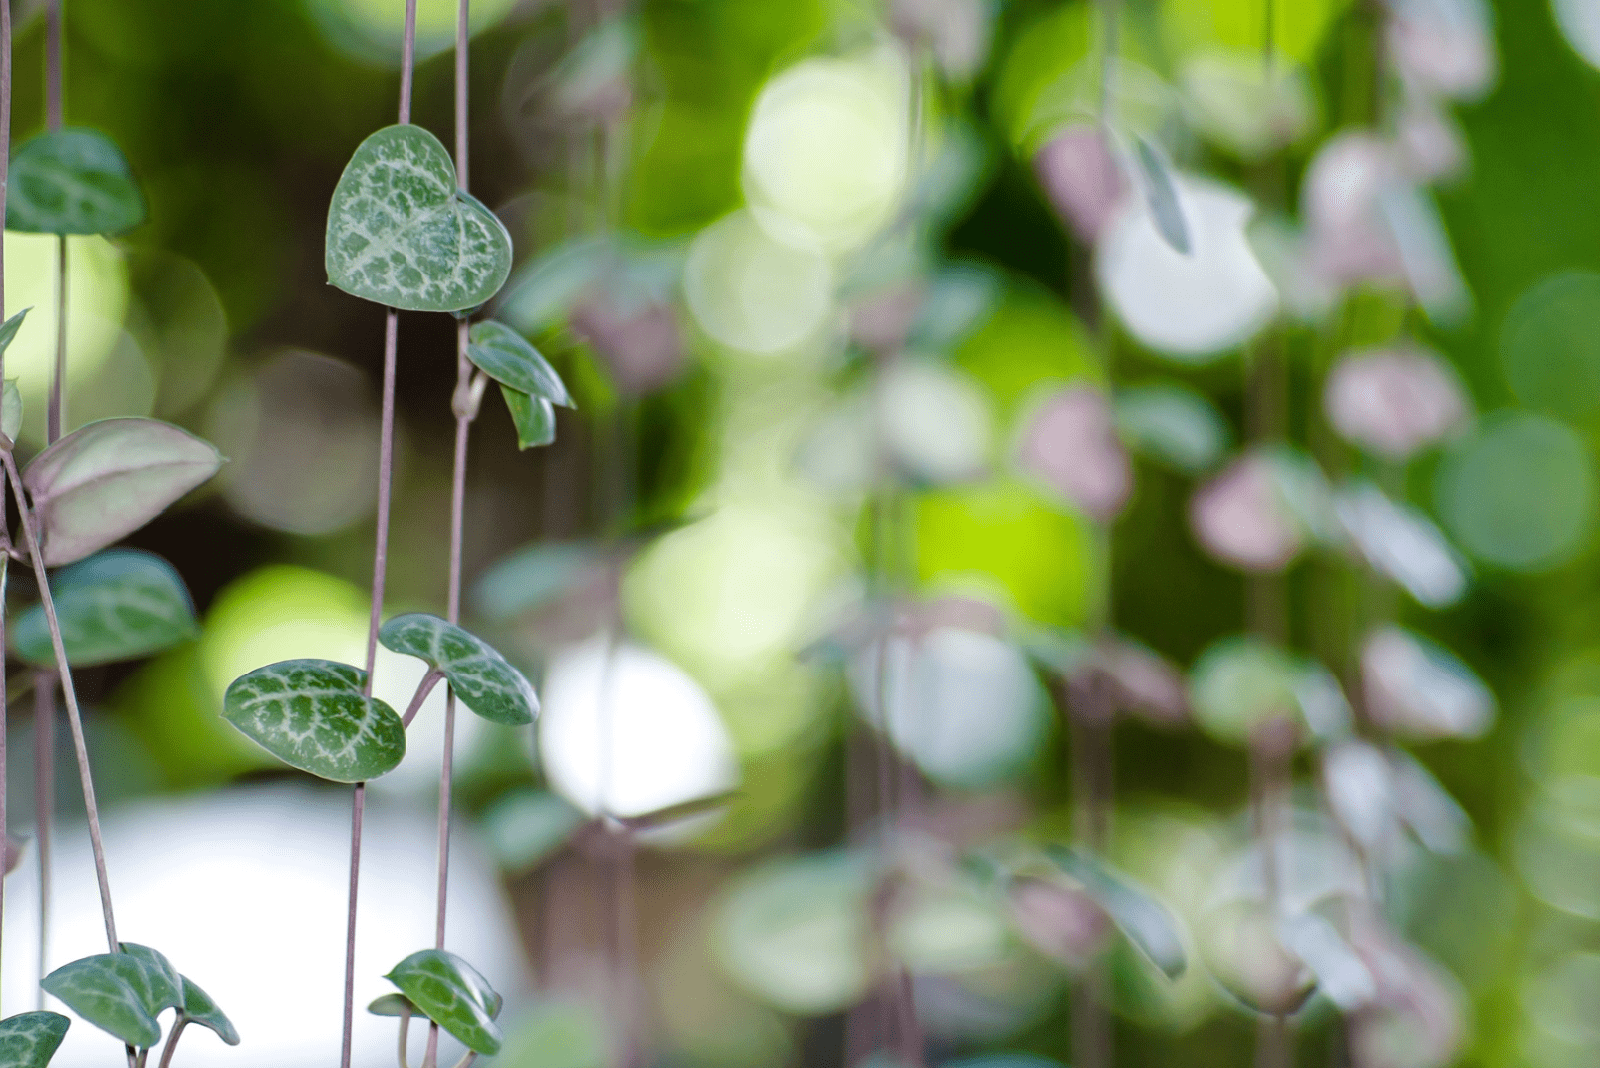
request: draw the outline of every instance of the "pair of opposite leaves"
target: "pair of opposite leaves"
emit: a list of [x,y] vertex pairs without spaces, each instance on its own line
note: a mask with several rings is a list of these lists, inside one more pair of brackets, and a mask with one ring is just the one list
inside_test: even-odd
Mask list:
[[[488,302],[503,286],[511,269],[512,243],[504,225],[487,207],[457,186],[455,170],[443,145],[430,132],[404,123],[377,131],[361,143],[339,180],[330,205],[325,242],[325,265],[330,282],[350,294],[400,310],[466,313]],[[531,344],[510,328],[491,320],[477,324],[471,333],[468,357],[487,375],[498,382],[518,430],[520,448],[547,444],[554,439],[554,405],[573,406],[560,378]]]
[[[135,943],[120,943],[120,952],[99,954],[77,960],[53,971],[41,981],[41,988],[74,1010],[80,1017],[133,1047],[147,1050],[161,1039],[158,1016],[168,1008],[176,1010],[175,1027],[191,1022],[207,1027],[229,1045],[237,1045],[240,1039],[232,1023],[206,992],[179,972],[161,952]],[[46,1036],[53,1023],[64,1034],[66,1019],[60,1021],[37,1020],[37,1025]]]

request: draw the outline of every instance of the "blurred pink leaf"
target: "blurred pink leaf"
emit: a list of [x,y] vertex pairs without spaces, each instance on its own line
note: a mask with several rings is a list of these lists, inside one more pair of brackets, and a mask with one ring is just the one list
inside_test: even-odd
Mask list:
[[622,301],[598,293],[581,301],[572,314],[571,325],[602,357],[619,389],[633,395],[649,393],[672,382],[684,368],[685,355],[677,317],[671,307],[656,301]]
[[1241,456],[1197,492],[1191,500],[1190,515],[1191,526],[1202,547],[1218,560],[1247,571],[1269,572],[1283,570],[1305,545],[1301,529],[1282,497],[1271,460],[1259,451]]
[[1065,126],[1040,148],[1035,158],[1036,172],[1051,205],[1082,242],[1090,245],[1097,239],[1129,185],[1107,145],[1106,137],[1098,126],[1087,124]]
[[1397,627],[1385,627],[1371,634],[1361,650],[1361,667],[1367,714],[1378,725],[1402,735],[1424,738],[1453,737],[1478,737],[1489,729],[1494,715],[1494,697],[1487,687],[1461,662],[1441,648]]
[[1052,394],[1031,415],[1024,428],[1018,454],[1018,464],[1098,522],[1108,523],[1120,513],[1132,489],[1132,466],[1116,432],[1115,417],[1109,400],[1100,389],[1075,385]]
[[1324,393],[1324,408],[1331,425],[1349,442],[1385,458],[1402,461],[1462,428],[1470,412],[1464,389],[1452,368],[1433,352],[1415,345],[1403,344],[1395,347],[1360,350],[1346,354],[1329,373]]

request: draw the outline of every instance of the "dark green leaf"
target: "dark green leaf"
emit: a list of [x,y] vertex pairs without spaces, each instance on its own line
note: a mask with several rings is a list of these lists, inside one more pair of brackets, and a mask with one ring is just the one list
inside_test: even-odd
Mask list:
[[554,406],[547,399],[531,396],[502,384],[501,390],[517,430],[519,449],[548,445],[554,441],[556,427]]
[[65,128],[32,137],[17,148],[10,162],[5,228],[14,231],[63,234],[118,234],[145,220],[145,203],[125,156],[111,139],[98,131],[80,128]]
[[123,953],[139,960],[163,977],[165,984],[162,991],[171,993],[172,1005],[163,1004],[160,1008],[171,1007],[180,1007],[183,977],[164,954],[150,947],[134,943],[121,942],[119,945]]
[[128,953],[95,955],[72,962],[52,972],[40,982],[44,990],[67,1005],[87,1022],[138,1048],[149,1048],[159,1040],[161,1032],[156,1016],[167,1007],[181,1007],[182,993],[164,970]]
[[[143,657],[192,638],[198,631],[190,598],[176,569],[156,555],[139,550],[113,548],[59,571],[50,582],[69,664],[87,666]],[[32,605],[18,616],[11,630],[13,647],[25,661],[38,665],[54,663],[53,648],[43,605]]]
[[362,696],[365,672],[350,666],[323,660],[306,659],[282,662],[255,670],[233,681],[224,695],[224,715],[234,726],[287,764],[323,778],[340,782],[358,782],[378,777],[398,766],[406,750],[405,730],[399,715],[383,701]]
[[44,1011],[22,1013],[0,1021],[0,1064],[8,1068],[45,1068],[60,1045],[70,1025],[70,1020],[61,1014]]
[[1166,163],[1152,146],[1142,137],[1136,139],[1136,151],[1139,164],[1144,177],[1146,198],[1157,230],[1172,248],[1182,254],[1187,255],[1192,251],[1189,229],[1178,196],[1176,186]]
[[1175,919],[1168,909],[1147,892],[1086,853],[1068,847],[1050,846],[1047,851],[1051,859],[1064,873],[1081,884],[1085,892],[1103,908],[1126,938],[1171,979],[1179,976],[1187,969],[1187,954]]
[[393,1017],[398,1017],[408,1015],[419,1016],[423,1014],[404,995],[396,993],[388,993],[380,996],[369,1005],[368,1012],[375,1015]]
[[485,1055],[498,1054],[502,1043],[501,1031],[494,1022],[503,1001],[479,972],[460,957],[443,950],[425,950],[412,954],[385,976],[398,987],[425,1016],[472,1050]]
[[372,134],[358,148],[341,177],[330,204],[325,245],[325,265],[330,283],[349,293],[394,308],[424,311],[459,311],[483,305],[500,290],[510,271],[512,250],[510,236],[496,215],[458,187],[449,153],[436,137],[416,125],[395,125]]
[[380,630],[379,639],[389,650],[421,659],[443,674],[463,703],[485,719],[512,726],[531,723],[540,705],[529,681],[489,645],[462,628],[427,613],[410,613],[390,619]]
[[234,1025],[206,992],[187,978],[182,977],[183,1012],[190,1020],[211,1030],[230,1046],[239,1045],[240,1039]]
[[33,501],[46,566],[60,566],[83,558],[145,525],[169,505],[211,477],[225,460],[213,446],[176,426],[153,419],[125,417],[97,421],[84,426],[49,446],[29,463],[22,477]]
[[493,320],[485,320],[471,327],[468,354],[473,363],[497,382],[530,396],[541,397],[555,405],[571,408],[575,405],[558,373],[527,339],[506,325]]

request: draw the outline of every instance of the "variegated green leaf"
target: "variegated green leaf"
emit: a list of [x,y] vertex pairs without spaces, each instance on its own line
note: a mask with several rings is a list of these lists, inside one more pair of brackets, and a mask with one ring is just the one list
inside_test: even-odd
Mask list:
[[1127,940],[1170,978],[1178,978],[1187,968],[1187,954],[1174,917],[1168,909],[1147,892],[1107,867],[1093,856],[1073,848],[1052,846],[1046,850],[1052,861],[1067,875],[1082,885],[1085,892],[1103,909]]
[[18,146],[10,162],[5,228],[16,231],[64,234],[117,234],[136,226],[145,219],[145,202],[127,160],[114,141],[99,131],[80,128],[65,128],[38,135]]
[[165,1009],[181,1007],[181,991],[164,970],[133,954],[123,952],[91,956],[72,962],[52,972],[40,982],[44,990],[64,1003],[86,1021],[135,1047],[148,1048],[159,1040],[161,1032],[156,1016]]
[[558,373],[528,340],[505,324],[492,320],[476,323],[471,329],[468,354],[473,363],[497,382],[534,397],[541,397],[555,405],[571,408],[575,405]]
[[70,1025],[70,1019],[60,1014],[43,1010],[19,1014],[0,1021],[0,1064],[8,1068],[45,1068],[60,1045]]
[[362,696],[365,672],[351,666],[323,660],[305,659],[276,663],[241,676],[228,687],[224,699],[224,716],[239,730],[290,766],[335,782],[357,782],[375,778],[395,768],[404,757],[406,747],[405,730],[399,715],[383,701]]
[[171,1006],[163,1004],[161,1008],[170,1007],[181,1007],[183,977],[164,954],[150,947],[135,943],[119,942],[122,953],[138,959],[163,977],[166,985],[162,988],[164,993],[170,992],[173,1000]]
[[432,134],[414,125],[395,125],[375,132],[359,146],[337,184],[329,210],[325,247],[325,265],[330,283],[353,295],[395,308],[425,311],[460,311],[486,303],[502,287],[510,271],[512,250],[510,236],[495,214],[456,185],[455,171],[447,150]]
[[502,384],[501,391],[518,432],[519,449],[548,445],[555,440],[556,423],[554,406],[547,399],[532,396]]
[[45,449],[29,463],[22,476],[33,502],[46,566],[60,566],[83,558],[145,525],[172,503],[211,477],[225,460],[212,445],[171,424],[151,419],[121,416],[87,424]]
[[191,1021],[212,1030],[226,1045],[239,1045],[240,1038],[233,1024],[204,990],[184,976],[182,980],[183,1002],[183,1013]]
[[533,687],[523,675],[488,644],[457,625],[426,613],[410,613],[390,619],[379,632],[380,642],[391,651],[417,657],[444,675],[460,700],[481,717],[507,725],[531,724],[539,706]]
[[[52,579],[51,587],[68,661],[72,666],[90,666],[145,656],[192,638],[198,631],[191,600],[175,568],[154,554],[132,549],[111,549],[60,570]],[[12,645],[23,659],[38,666],[54,663],[53,646],[43,605],[33,605],[18,615],[11,629]]]
[[444,950],[424,950],[410,955],[386,975],[425,1016],[472,1050],[485,1055],[498,1053],[502,1044],[502,1034],[494,1021],[502,1005],[502,999],[483,976],[459,956]]

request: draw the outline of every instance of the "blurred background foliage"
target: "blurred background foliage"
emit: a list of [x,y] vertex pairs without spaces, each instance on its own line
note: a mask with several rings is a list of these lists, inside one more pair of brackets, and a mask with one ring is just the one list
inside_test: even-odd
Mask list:
[[[884,935],[912,975],[930,1062],[1012,1067],[1073,1058],[1072,976],[1098,973],[1094,915],[1044,915],[1048,935],[1083,941],[1059,963],[950,858],[996,840],[1072,840],[1080,765],[1033,669],[983,624],[939,628],[939,610],[1092,633],[1106,620],[1184,669],[1245,624],[1248,586],[1191,532],[1192,475],[1253,432],[1239,343],[1198,359],[1143,342],[1096,290],[1094,255],[1052,198],[1043,152],[1096,86],[1101,23],[1086,0],[476,0],[472,61],[472,192],[507,220],[521,264],[501,308],[558,363],[579,401],[550,448],[519,452],[511,422],[491,407],[473,443],[465,531],[470,614],[537,678],[548,709],[593,709],[608,684],[629,744],[607,784],[491,727],[469,739],[461,775],[474,837],[512,908],[477,918],[520,948],[507,1066],[855,1064],[879,1050],[873,865],[902,848],[925,879]],[[1439,611],[1381,593],[1382,612],[1452,651],[1493,692],[1499,715],[1481,737],[1411,747],[1470,819],[1473,846],[1433,856],[1385,900],[1391,920],[1446,970],[1457,1031],[1444,1055],[1356,1053],[1323,1000],[1296,1021],[1301,1063],[1579,1065],[1600,1057],[1600,717],[1600,561],[1594,536],[1596,443],[1600,443],[1600,71],[1600,17],[1586,1],[1279,0],[1272,42],[1304,92],[1273,99],[1295,134],[1259,150],[1250,80],[1203,82],[1193,58],[1256,56],[1263,37],[1263,0],[1124,0],[1117,114],[1189,172],[1210,174],[1282,217],[1325,140],[1348,127],[1397,125],[1383,20],[1414,9],[1483,18],[1489,73],[1439,120],[1469,161],[1432,189],[1466,299],[1446,315],[1391,287],[1355,288],[1340,311],[1339,351],[1411,337],[1446,357],[1479,415],[1440,450],[1402,467],[1335,454],[1435,520],[1464,555],[1471,589]],[[381,312],[326,285],[321,259],[327,199],[354,145],[393,118],[402,2],[388,0],[68,0],[67,121],[106,129],[124,147],[149,196],[150,222],[116,243],[74,238],[69,420],[151,413],[204,433],[232,458],[218,485],[132,538],[180,568],[204,623],[199,640],[140,666],[86,669],[81,682],[106,799],[163,827],[199,797],[238,803],[286,774],[217,718],[223,688],[245,670],[297,655],[359,660],[373,528]],[[1201,958],[1216,886],[1247,831],[1247,755],[1211,734],[1131,718],[1115,733],[1112,858],[1172,907]],[[1186,422],[1200,462],[1136,460],[1130,502],[1113,525],[1041,488],[1009,460],[1050,386],[1187,384],[1214,404]],[[454,332],[445,316],[402,316],[399,460],[389,609],[438,610],[444,598]],[[1248,1063],[1258,1024],[1199,958],[1174,982],[1122,945],[1105,966],[1117,1064]],[[930,626],[982,683],[945,680],[942,738],[887,728],[901,756],[872,755],[873,674],[835,625],[882,592],[982,601],[932,602]],[[1350,691],[1365,587],[1343,566],[1300,561],[1287,570],[1285,646],[1324,658]],[[53,340],[51,241],[7,234],[6,283],[17,305],[37,305],[7,358],[37,414]],[[876,328],[928,355],[895,366],[901,408],[879,415],[910,477],[886,502],[873,495],[859,438]],[[644,835],[626,870],[578,811],[673,804],[738,781],[719,818]],[[449,140],[452,1],[421,0],[415,120]],[[1289,437],[1317,435],[1326,326],[1282,325]],[[42,26],[20,4],[15,121],[21,136],[42,125]],[[901,845],[880,846],[859,778],[875,758],[906,779]],[[379,802],[423,819],[433,802],[425,742],[378,789]],[[31,824],[26,711],[15,709],[13,827]],[[624,879],[637,891],[637,958],[620,953],[606,916]],[[377,692],[402,708],[421,669],[383,655]],[[308,1026],[309,1037],[266,1049],[279,1065],[327,1058],[332,1039]],[[630,641],[616,664],[590,640],[616,601]],[[594,737],[547,716],[542,742],[593,755]],[[611,242],[606,302],[586,304],[595,239]],[[1309,754],[1295,764],[1308,820],[1326,770]],[[900,97],[908,68],[928,78],[918,119]],[[339,874],[343,848],[334,834],[306,870]],[[936,166],[906,178],[912,124]],[[920,307],[894,290],[909,276],[932,280]],[[340,807],[344,794],[307,790],[299,803]],[[1439,66],[1472,61],[1446,39]],[[413,881],[432,871],[424,834]],[[82,808],[62,777],[59,806]],[[1229,715],[1248,695],[1224,686]]]

